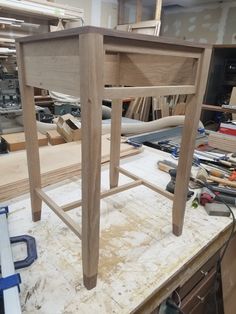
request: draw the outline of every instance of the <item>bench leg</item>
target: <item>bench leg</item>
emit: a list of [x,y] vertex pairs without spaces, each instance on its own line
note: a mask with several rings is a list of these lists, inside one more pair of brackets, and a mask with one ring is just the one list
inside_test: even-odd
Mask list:
[[98,269],[99,253],[99,236],[100,214],[100,187],[101,165],[101,134],[102,112],[103,78],[103,37],[98,34],[81,34],[79,40],[80,70],[81,75],[80,88],[81,110],[82,136],[82,253],[83,275],[84,284],[87,289],[91,289],[96,286]]
[[119,177],[119,173],[118,169],[120,160],[120,150],[121,128],[122,106],[122,101],[120,100],[113,100],[112,103],[111,127],[111,133],[110,154],[110,188],[113,188],[118,186]]
[[206,49],[199,62],[200,62],[198,72],[197,92],[195,95],[191,95],[187,105],[187,109],[185,115],[185,121],[183,129],[182,136],[180,155],[178,165],[173,206],[172,212],[173,218],[172,226],[174,234],[178,236],[182,234],[187,196],[188,187],[190,176],[194,151],[195,147],[195,142],[201,111],[202,104],[205,91],[211,55],[211,49]]
[[19,80],[20,84],[21,100],[23,111],[24,130],[25,134],[27,158],[29,178],[29,184],[31,200],[32,216],[33,221],[37,221],[41,219],[41,213],[42,201],[40,197],[36,194],[35,189],[41,188],[40,162],[39,153],[38,140],[36,120],[35,106],[34,99],[34,89],[26,85],[25,80],[24,74],[23,55],[18,43],[17,42],[18,47],[17,54],[17,59]]

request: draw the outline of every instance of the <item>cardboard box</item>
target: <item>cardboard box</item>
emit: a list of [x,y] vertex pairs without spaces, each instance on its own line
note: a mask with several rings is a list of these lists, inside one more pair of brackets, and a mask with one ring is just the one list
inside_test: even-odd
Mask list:
[[58,119],[57,125],[57,129],[58,133],[62,135],[66,142],[77,141],[81,139],[81,123],[75,118],[70,114],[65,114],[67,115],[60,116]]

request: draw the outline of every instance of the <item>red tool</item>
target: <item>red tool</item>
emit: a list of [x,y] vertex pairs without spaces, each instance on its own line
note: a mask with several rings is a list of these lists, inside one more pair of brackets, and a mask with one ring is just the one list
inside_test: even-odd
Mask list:
[[232,172],[228,179],[231,181],[236,181],[236,171],[235,170],[233,171]]

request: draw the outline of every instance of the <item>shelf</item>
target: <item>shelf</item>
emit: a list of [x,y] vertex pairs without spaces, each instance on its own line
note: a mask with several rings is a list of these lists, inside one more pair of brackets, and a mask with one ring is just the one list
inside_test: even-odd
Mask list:
[[209,105],[203,104],[202,106],[202,110],[215,111],[221,112],[236,113],[236,109],[223,108],[219,106]]

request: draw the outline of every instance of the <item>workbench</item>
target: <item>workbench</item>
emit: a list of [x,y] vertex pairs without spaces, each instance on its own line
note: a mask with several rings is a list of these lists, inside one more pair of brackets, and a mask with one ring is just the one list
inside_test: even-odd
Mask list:
[[[100,199],[138,186],[143,185],[173,200],[173,210],[172,229],[174,234],[178,236],[182,234],[186,201],[195,139],[197,131],[211,54],[211,46],[202,45],[145,35],[122,32],[87,26],[58,32],[48,33],[43,35],[17,39],[17,59],[23,111],[31,198],[32,219],[38,222],[41,218],[42,201],[46,203],[82,241],[83,282],[87,289],[95,288],[97,281],[99,253]],[[174,195],[134,174],[123,169],[119,166],[122,105],[122,98],[129,97],[175,95],[188,95],[186,114],[182,138],[175,191]],[[50,198],[41,187],[40,167],[33,93],[33,87],[43,88],[79,97],[81,101],[82,149],[82,198],[60,208],[56,199]],[[101,105],[104,98],[112,99],[111,145],[110,152],[110,185],[108,190],[101,194],[100,180],[101,164],[101,129],[102,109]],[[73,221],[65,212],[82,205],[82,221],[79,226],[78,220]],[[124,186],[118,185],[120,174],[130,177],[133,181]]]
[[[10,211],[9,218],[10,234],[13,236],[25,233],[34,236],[37,242],[38,258],[31,267],[20,271],[22,279],[21,290],[21,300],[24,313],[56,314],[93,313],[105,314],[116,313],[149,313],[156,308],[161,301],[180,285],[184,284],[209,258],[217,252],[228,237],[232,219],[227,217],[216,217],[208,216],[203,207],[191,208],[191,201],[187,202],[184,231],[181,237],[173,236],[171,223],[172,215],[171,210],[172,202],[143,186],[140,186],[106,198],[101,201],[101,233],[99,270],[97,287],[89,291],[82,284],[81,244],[74,233],[45,205],[43,205],[42,218],[38,223],[32,222],[30,210],[30,198],[28,194],[12,200],[9,206]],[[121,161],[122,167],[164,188],[170,179],[169,174],[157,170],[157,161],[168,158],[166,153],[149,148],[145,148],[143,152],[135,156],[127,158]],[[76,200],[76,195],[81,189],[81,180],[77,178],[72,178],[59,184],[46,188],[46,192],[52,197],[57,199],[60,205]],[[108,164],[102,167],[101,190],[106,190],[109,186],[109,177]],[[81,222],[81,209],[75,209],[70,212],[71,216]],[[126,176],[121,176],[121,183],[131,182]]]

